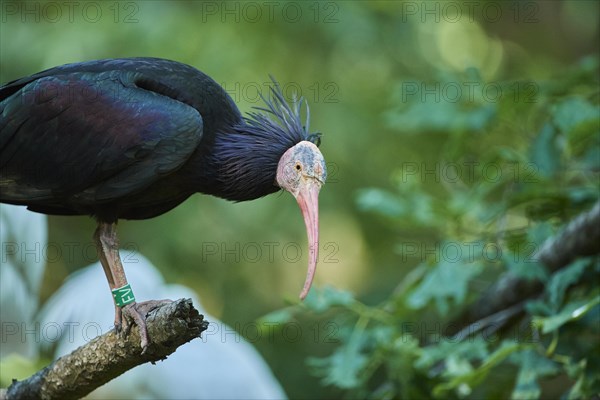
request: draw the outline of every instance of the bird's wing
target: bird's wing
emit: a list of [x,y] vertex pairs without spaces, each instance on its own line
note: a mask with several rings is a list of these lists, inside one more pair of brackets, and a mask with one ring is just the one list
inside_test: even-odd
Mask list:
[[[8,202],[41,203],[47,200],[68,199],[84,204],[106,202],[140,191],[159,179],[181,167],[194,151],[202,138],[203,126],[202,117],[196,109],[176,99],[164,90],[153,91],[147,78],[135,71],[107,71],[103,72],[74,72],[62,75],[40,77],[32,81],[23,80],[9,83],[11,94],[0,101],[0,200]],[[144,81],[144,88],[137,86],[135,81]],[[157,81],[156,88],[164,87]],[[20,86],[15,91],[15,82]]]

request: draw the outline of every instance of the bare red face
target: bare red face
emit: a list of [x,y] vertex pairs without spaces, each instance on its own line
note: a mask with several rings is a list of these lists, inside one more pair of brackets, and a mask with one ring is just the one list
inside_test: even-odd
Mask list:
[[307,278],[299,298],[303,299],[307,296],[314,278],[318,256],[319,242],[318,197],[319,192],[326,179],[326,170],[324,158],[316,145],[307,141],[302,141],[285,152],[279,162],[276,179],[279,186],[292,194],[296,199],[301,210],[306,227],[309,247],[309,256]]

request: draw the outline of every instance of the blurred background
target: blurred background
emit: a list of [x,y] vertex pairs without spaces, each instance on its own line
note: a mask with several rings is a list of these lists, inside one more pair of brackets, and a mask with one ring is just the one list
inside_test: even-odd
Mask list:
[[[441,264],[448,259],[444,243],[495,245],[524,254],[510,245],[543,229],[547,237],[598,199],[598,99],[599,3],[595,1],[458,2],[364,1],[287,2],[188,1],[26,2],[2,0],[0,12],[0,82],[4,83],[57,65],[93,59],[141,56],[166,58],[190,64],[220,82],[244,113],[261,104],[259,93],[267,95],[270,73],[280,82],[288,100],[297,92],[310,104],[311,128],[323,132],[321,149],[328,163],[329,179],[320,194],[321,250],[315,290],[306,306],[296,304],[306,271],[307,248],[303,221],[294,200],[285,193],[238,205],[199,194],[165,215],[146,221],[121,221],[119,228],[123,258],[144,256],[159,269],[167,283],[184,284],[198,294],[207,311],[247,338],[260,352],[290,398],[370,397],[374,398],[495,395],[518,397],[520,360],[496,368],[498,380],[488,392],[473,392],[478,385],[464,382],[433,393],[434,386],[476,370],[499,344],[488,342],[479,359],[460,360],[461,372],[440,372],[437,358],[427,365],[421,349],[430,344],[432,331],[410,335],[411,350],[393,351],[354,339],[380,323],[390,329],[405,321],[415,324],[450,321],[511,266],[506,261],[481,252],[462,270],[455,261],[444,276]],[[96,227],[92,218],[49,217],[47,246],[41,248],[46,265],[38,300],[42,305],[71,273],[96,261],[91,235]],[[534,395],[562,393],[581,379],[576,371],[570,376],[561,366],[534,377]],[[370,323],[376,312],[385,312],[393,321]],[[362,315],[357,304],[379,310]],[[592,287],[582,298],[596,300]],[[599,306],[592,304],[588,311],[597,317]],[[597,274],[597,259],[586,273]],[[583,358],[573,355],[573,369]],[[349,346],[359,350],[344,353]]]

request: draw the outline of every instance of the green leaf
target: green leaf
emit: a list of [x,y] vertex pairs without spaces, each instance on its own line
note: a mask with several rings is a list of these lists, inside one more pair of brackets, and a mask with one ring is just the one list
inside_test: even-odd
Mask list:
[[590,170],[600,170],[600,146],[598,143],[594,143],[594,144],[587,148],[582,160],[582,163],[584,167]]
[[468,392],[469,389],[476,386],[483,381],[491,369],[499,364],[512,354],[518,351],[528,349],[533,346],[510,341],[504,341],[495,352],[490,355],[478,368],[466,374],[454,377],[449,382],[441,383],[434,387],[433,393],[435,397],[442,398],[446,397],[446,392],[453,389],[459,389]]
[[307,363],[312,368],[315,375],[323,377],[323,383],[327,385],[333,385],[345,389],[350,389],[359,386],[362,382],[360,375],[370,359],[360,351],[360,342],[352,339],[349,343],[336,349],[334,353],[330,356],[325,358],[308,358]]
[[395,327],[382,325],[378,325],[373,328],[369,330],[370,339],[375,345],[383,347],[388,347],[393,346],[394,342],[394,338],[397,334]]
[[547,302],[540,299],[535,300],[531,300],[526,303],[525,308],[528,313],[534,315],[543,315],[545,316],[552,315],[554,311],[550,307]]
[[552,236],[554,232],[553,232],[551,224],[547,222],[543,222],[533,225],[527,232],[527,236],[528,240],[537,246],[541,246],[548,238]]
[[351,304],[355,301],[354,298],[350,292],[344,291],[328,285],[321,288],[313,288],[302,304],[309,309],[318,313],[326,311],[330,308],[336,306],[346,306]]
[[547,178],[552,177],[560,167],[560,151],[557,144],[557,136],[556,131],[550,123],[546,123],[542,128],[535,140],[533,142],[530,151],[530,159],[535,164],[540,175]]
[[428,346],[423,348],[418,359],[415,363],[415,367],[423,369],[430,368],[440,361],[444,360],[451,359],[454,365],[446,366],[449,375],[458,375],[455,370],[452,370],[453,367],[460,368],[465,368],[463,362],[470,360],[481,360],[488,356],[488,352],[487,347],[488,343],[481,338],[475,338],[460,342],[452,341],[448,339],[443,340],[435,345]]
[[416,359],[421,351],[419,347],[419,341],[415,338],[409,335],[402,335],[394,340],[392,352],[386,358],[386,362],[388,366],[388,373],[400,383],[401,397],[407,399],[412,397],[409,390],[413,383],[416,370],[413,366]]
[[369,395],[368,400],[392,400],[397,398],[397,392],[396,387],[393,383],[388,381],[381,385],[377,388]]
[[548,276],[546,268],[540,263],[536,261],[528,261],[527,259],[513,253],[510,253],[505,256],[503,254],[503,259],[508,268],[514,275],[527,280],[538,280],[543,281],[547,280]]
[[541,390],[536,380],[540,377],[556,374],[560,371],[559,365],[545,357],[541,356],[534,350],[526,350],[521,352],[511,355],[511,361],[521,367],[517,376],[517,380],[511,396],[514,399],[535,399],[540,397]]
[[570,400],[582,399],[586,397],[584,388],[585,380],[585,372],[587,363],[587,359],[583,359],[576,363],[572,363],[567,364],[565,368],[568,375],[572,379],[576,379],[575,384],[561,397]]
[[553,118],[555,125],[565,134],[570,134],[575,129],[582,124],[589,123],[597,123],[599,118],[599,111],[597,106],[591,104],[583,98],[577,97],[571,97],[563,101],[555,106]]
[[518,244],[517,249],[521,252],[507,252],[501,257],[508,269],[516,276],[529,280],[538,280],[545,282],[548,278],[548,272],[544,265],[538,262],[535,254],[540,248],[546,239],[551,236],[553,232],[550,224],[546,222],[534,224],[527,232],[527,242]]
[[600,295],[596,294],[592,299],[585,299],[569,303],[563,307],[561,311],[555,315],[545,318],[536,318],[534,321],[542,326],[542,333],[545,334],[553,331],[567,323],[579,319],[588,312],[600,303]]
[[546,290],[549,296],[549,303],[555,313],[562,303],[567,288],[578,281],[585,270],[591,263],[589,258],[583,258],[573,262],[568,266],[555,273],[551,278],[546,288]]
[[598,191],[597,187],[575,187],[571,188],[568,194],[569,201],[574,205],[586,205],[598,200]]
[[[408,306],[417,309],[423,308],[430,300],[435,300],[438,310],[442,314],[447,314],[449,307],[448,300],[453,300],[457,305],[462,303],[465,299],[469,281],[475,276],[479,274],[483,268],[482,264],[478,262],[473,262],[469,263],[462,260],[463,256],[457,256],[455,262],[455,255],[449,253],[445,254],[443,250],[440,250],[441,255],[444,259],[436,265],[430,273],[426,275],[421,284],[417,286],[407,299]],[[462,255],[469,254],[464,247],[456,243],[452,243],[458,248]],[[440,249],[449,248],[446,242]]]

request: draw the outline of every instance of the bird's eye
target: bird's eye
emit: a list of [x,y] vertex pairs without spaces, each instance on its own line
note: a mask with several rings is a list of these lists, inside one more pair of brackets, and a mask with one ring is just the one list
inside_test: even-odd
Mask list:
[[300,171],[302,168],[301,164],[297,163],[295,167],[297,171]]

